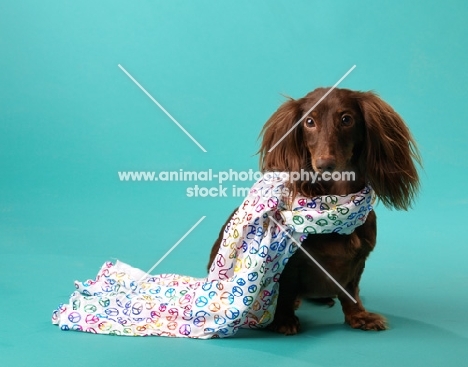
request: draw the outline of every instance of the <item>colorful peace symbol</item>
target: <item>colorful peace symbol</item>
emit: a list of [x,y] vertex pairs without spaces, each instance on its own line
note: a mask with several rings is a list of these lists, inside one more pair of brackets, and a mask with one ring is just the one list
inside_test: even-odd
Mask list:
[[77,323],[81,320],[81,316],[80,313],[76,312],[71,312],[68,316],[68,320],[72,323]]
[[231,307],[226,310],[225,309],[225,314],[228,319],[233,320],[239,317],[240,313],[240,312],[237,308]]
[[180,334],[186,336],[190,335],[191,331],[191,326],[188,324],[184,324],[180,326],[179,331]]
[[197,298],[196,297],[195,304],[198,307],[203,307],[207,305],[208,304],[208,300],[205,296],[201,296]]

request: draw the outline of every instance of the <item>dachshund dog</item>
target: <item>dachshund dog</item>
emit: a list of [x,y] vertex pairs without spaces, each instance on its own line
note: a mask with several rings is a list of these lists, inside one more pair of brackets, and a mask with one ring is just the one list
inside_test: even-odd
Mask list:
[[[289,183],[292,194],[310,197],[321,195],[345,195],[357,192],[369,184],[374,190],[379,200],[387,207],[403,210],[410,208],[419,188],[419,180],[416,163],[421,164],[418,149],[408,128],[393,108],[372,92],[362,92],[336,88],[308,114],[284,139],[280,140],[319,100],[329,89],[320,87],[299,99],[288,99],[266,122],[261,133],[260,164],[262,172],[273,171],[301,172],[301,169],[319,174],[335,172],[355,172],[354,181],[333,180],[297,181]],[[388,327],[384,316],[366,311],[359,297],[359,284],[366,260],[376,243],[376,214],[372,211],[365,222],[349,235],[333,233],[327,234],[309,234],[302,244],[302,248],[315,258],[354,298],[357,304],[351,300],[301,251],[297,251],[287,263],[279,280],[279,294],[274,319],[268,328],[287,335],[296,334],[300,326],[295,310],[301,298],[321,300],[330,305],[334,304],[333,298],[338,297],[346,320],[351,327],[366,330],[383,330]],[[223,233],[223,228],[211,251],[209,267],[218,251]],[[281,141],[272,151],[268,152],[278,141]]]

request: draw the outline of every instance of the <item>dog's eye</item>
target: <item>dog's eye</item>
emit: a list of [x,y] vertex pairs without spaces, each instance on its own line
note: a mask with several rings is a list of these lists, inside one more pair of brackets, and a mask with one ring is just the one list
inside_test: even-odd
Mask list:
[[314,121],[311,117],[307,117],[305,120],[305,123],[307,127],[311,127],[315,126],[315,122]]
[[341,119],[341,121],[342,125],[347,126],[348,126],[352,125],[353,121],[352,117],[349,115],[343,115]]

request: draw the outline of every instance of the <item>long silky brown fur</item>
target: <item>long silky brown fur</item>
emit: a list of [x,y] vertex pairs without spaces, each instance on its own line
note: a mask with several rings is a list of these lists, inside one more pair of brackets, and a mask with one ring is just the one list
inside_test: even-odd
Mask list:
[[[365,180],[369,182],[384,205],[390,208],[406,210],[410,208],[419,188],[419,178],[414,162],[421,164],[421,158],[415,142],[407,126],[397,112],[388,104],[372,92],[347,91],[349,96],[357,102],[362,113],[365,126],[365,142],[360,155],[359,168],[365,176]],[[259,151],[261,172],[272,171],[294,171],[298,172],[302,169],[311,169],[310,153],[304,148],[302,126],[298,126],[290,133],[269,153],[270,148],[280,140],[305,113],[301,106],[307,98],[303,98],[296,100],[290,98],[281,105],[265,124],[260,134],[262,141]],[[312,185],[299,181],[295,181],[291,190],[295,193],[299,193],[309,196],[320,194],[319,185]]]

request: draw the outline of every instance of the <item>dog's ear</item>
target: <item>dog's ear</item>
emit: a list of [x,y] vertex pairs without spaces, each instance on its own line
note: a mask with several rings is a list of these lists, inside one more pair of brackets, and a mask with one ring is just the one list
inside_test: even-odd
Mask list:
[[366,132],[365,144],[361,163],[367,179],[384,205],[391,208],[407,210],[411,205],[419,188],[419,178],[415,163],[421,164],[420,156],[415,142],[408,128],[400,116],[395,112],[393,108],[372,92],[358,92],[356,99],[363,115]]
[[301,100],[290,99],[282,104],[279,108],[270,118],[264,126],[260,134],[262,138],[262,143],[259,151],[260,155],[260,165],[262,172],[269,171],[294,171],[299,172],[301,168],[304,168],[307,160],[307,149],[304,150],[301,125],[288,132],[298,122],[301,117]]

